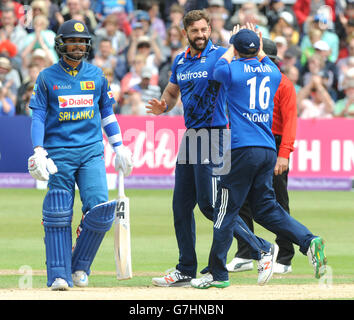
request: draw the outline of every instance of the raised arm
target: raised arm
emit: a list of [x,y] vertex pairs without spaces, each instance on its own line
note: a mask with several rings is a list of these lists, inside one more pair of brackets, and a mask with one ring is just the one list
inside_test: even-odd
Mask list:
[[147,107],[146,105],[147,113],[150,114],[159,115],[163,113],[169,112],[175,106],[178,99],[180,93],[179,86],[170,82],[169,82],[164,91],[161,97],[160,101],[156,99],[155,98],[148,101],[149,105]]

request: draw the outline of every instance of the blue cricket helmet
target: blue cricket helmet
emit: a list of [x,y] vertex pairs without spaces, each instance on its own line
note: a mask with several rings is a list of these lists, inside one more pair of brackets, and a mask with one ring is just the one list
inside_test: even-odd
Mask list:
[[80,59],[78,60],[67,54],[66,49],[67,45],[69,44],[71,45],[76,43],[66,43],[63,41],[68,38],[81,38],[86,40],[86,51],[84,55],[84,59],[88,57],[91,46],[91,42],[92,38],[90,34],[86,25],[82,22],[78,20],[72,19],[64,22],[59,28],[57,34],[55,38],[55,49],[59,56],[65,56],[70,59],[76,61],[82,60]]

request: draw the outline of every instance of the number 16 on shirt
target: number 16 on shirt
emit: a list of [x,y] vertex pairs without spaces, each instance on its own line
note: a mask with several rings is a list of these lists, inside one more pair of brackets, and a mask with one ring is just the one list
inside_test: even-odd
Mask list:
[[119,171],[118,178],[118,200],[115,218],[114,229],[114,252],[115,256],[117,277],[119,280],[132,278],[131,251],[130,226],[129,198],[125,196],[124,185],[124,175],[122,171]]

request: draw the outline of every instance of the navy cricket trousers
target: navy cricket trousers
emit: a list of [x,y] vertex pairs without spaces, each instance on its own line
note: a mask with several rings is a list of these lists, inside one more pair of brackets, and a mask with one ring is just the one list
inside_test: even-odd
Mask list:
[[[196,277],[197,265],[197,257],[195,249],[196,234],[195,229],[194,209],[197,203],[200,210],[206,218],[212,221],[213,217],[214,206],[217,194],[217,176],[213,175],[213,169],[217,165],[215,160],[216,156],[211,154],[215,152],[219,153],[219,147],[222,148],[222,132],[225,128],[203,128],[201,129],[188,129],[185,133],[180,146],[175,171],[175,183],[173,195],[173,212],[175,233],[179,250],[179,263],[175,266],[181,272],[192,277]],[[215,132],[218,139],[213,139]]]
[[[315,236],[303,225],[288,214],[277,202],[272,184],[273,172],[276,161],[276,151],[268,148],[258,147],[246,147],[231,150],[231,170],[228,175],[220,176],[220,181],[214,214],[213,242],[209,257],[209,268],[215,280],[223,281],[228,280],[228,272],[226,268],[226,262],[227,254],[232,242],[235,230],[234,225],[237,221],[238,213],[247,196],[253,215],[255,221],[262,226],[272,232],[280,235],[300,247],[300,251],[305,255],[311,241]],[[253,234],[240,228],[237,232],[244,232],[243,238],[248,237],[255,239]]]

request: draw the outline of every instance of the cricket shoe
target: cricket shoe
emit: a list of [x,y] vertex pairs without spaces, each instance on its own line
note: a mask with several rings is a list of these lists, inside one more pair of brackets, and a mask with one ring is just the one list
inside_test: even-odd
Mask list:
[[318,279],[323,276],[326,272],[326,269],[327,259],[324,252],[324,247],[325,247],[323,239],[321,237],[317,237],[313,239],[312,240],[308,249],[307,254],[309,261],[310,264],[313,265],[315,276]]
[[80,287],[87,287],[88,285],[88,276],[85,271],[79,270],[77,271],[75,271],[72,275],[73,282],[75,286]]
[[235,257],[230,263],[226,265],[227,270],[230,272],[237,272],[248,271],[253,269],[253,260],[250,259],[246,259]]
[[178,270],[176,269],[171,269],[169,270],[168,270],[166,275],[162,277],[154,278],[152,280],[153,285],[163,287],[190,287],[190,282],[192,279],[192,277],[184,274]]
[[204,277],[193,279],[191,281],[191,286],[198,289],[206,289],[212,287],[221,288],[225,288],[229,286],[230,285],[229,281],[214,281],[213,277],[211,273],[208,273],[203,276]]
[[275,263],[273,269],[274,267],[273,272],[275,274],[285,274],[290,273],[292,272],[292,268],[291,265],[284,265],[279,263]]
[[52,284],[50,288],[54,291],[65,291],[69,289],[69,285],[68,285],[67,281],[61,278],[56,278],[54,282]]
[[265,253],[262,253],[261,258],[258,262],[258,283],[259,285],[263,285],[267,283],[271,278],[273,274],[274,270],[274,265],[276,261],[279,249],[279,248],[276,244],[272,244],[269,252]]

